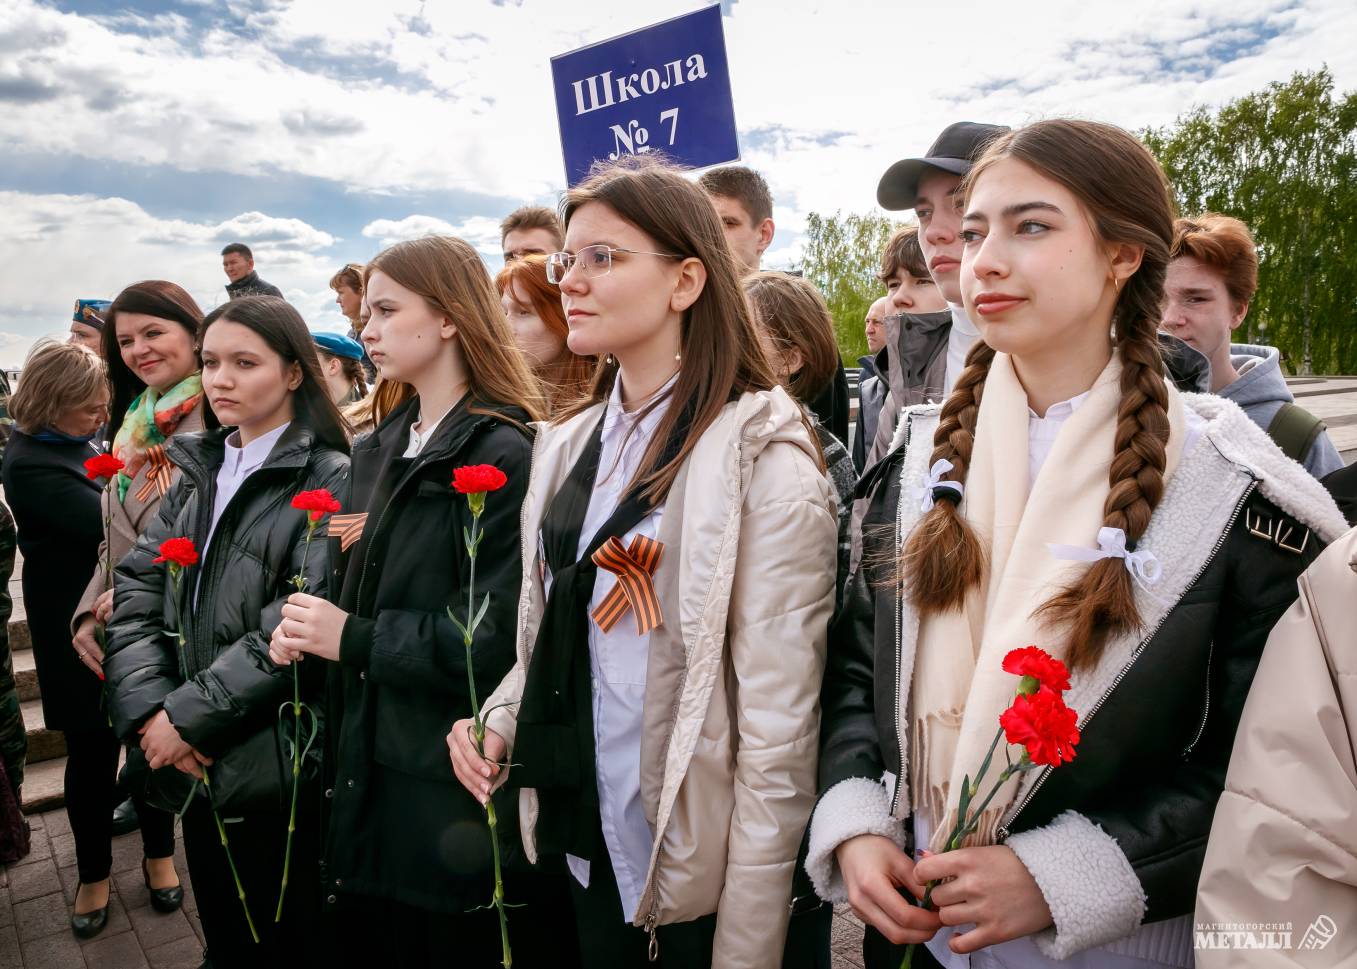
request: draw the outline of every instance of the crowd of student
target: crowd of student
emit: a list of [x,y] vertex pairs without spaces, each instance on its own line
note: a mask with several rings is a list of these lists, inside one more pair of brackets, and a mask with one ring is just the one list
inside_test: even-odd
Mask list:
[[[48,725],[67,735],[66,795],[80,873],[71,928],[87,938],[106,925],[116,790],[131,797],[155,908],[174,912],[184,897],[171,858],[178,814],[209,965],[495,966],[508,945],[518,966],[828,967],[832,904],[848,902],[865,923],[864,964],[932,966],[1113,968],[1241,964],[1238,951],[1194,950],[1193,923],[1307,922],[1345,906],[1357,873],[1344,820],[1357,805],[1349,690],[1353,575],[1357,543],[1340,510],[1354,483],[1319,422],[1289,399],[1275,349],[1230,344],[1256,287],[1257,255],[1244,224],[1218,215],[1177,219],[1166,178],[1149,152],[1124,130],[1091,122],[1047,120],[1017,130],[962,122],[882,176],[878,202],[916,217],[880,254],[884,296],[869,309],[855,429],[829,310],[809,281],[758,267],[775,233],[768,185],[748,168],[717,168],[694,180],[656,161],[602,166],[551,209],[521,208],[502,224],[505,266],[494,279],[468,243],[439,236],[398,243],[330,281],[352,332],[314,335],[238,244],[223,250],[230,299],[206,314],[173,282],[135,282],[108,304],[77,303],[70,342],[37,347],[8,406],[16,428],[2,462]],[[1080,735],[1073,762],[1005,777],[960,846],[948,844],[956,806],[1018,685],[1003,658],[1032,643],[1065,663]],[[489,464],[505,476],[479,507],[452,486],[456,469]],[[322,489],[331,497],[322,526],[292,499]],[[492,858],[502,861],[508,940],[497,925]],[[169,539],[190,539],[197,556],[177,567]],[[1329,948],[1336,965],[1357,952],[1356,932]],[[294,704],[304,704],[316,728],[305,743]],[[471,632],[453,616],[485,599]],[[117,470],[85,467],[107,451]]]

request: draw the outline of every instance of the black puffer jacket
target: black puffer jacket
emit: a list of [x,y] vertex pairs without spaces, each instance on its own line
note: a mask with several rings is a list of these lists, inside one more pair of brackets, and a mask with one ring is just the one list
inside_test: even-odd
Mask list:
[[[1081,739],[1076,760],[1055,770],[1042,769],[1003,822],[1001,841],[1068,821],[1072,811],[1100,827],[1125,855],[1145,896],[1144,923],[1190,914],[1215,806],[1220,795],[1239,717],[1269,630],[1296,597],[1295,580],[1343,525],[1336,509],[1319,487],[1252,428],[1239,408],[1209,396],[1190,396],[1188,405],[1211,419],[1192,453],[1185,455],[1161,504],[1145,540],[1165,565],[1164,590],[1180,575],[1186,591],[1163,604],[1164,615],[1147,617],[1148,631],[1124,667],[1099,666],[1088,674],[1097,702],[1079,706]],[[808,869],[824,895],[841,889],[832,848],[854,834],[895,832],[912,841],[908,814],[909,782],[902,777],[900,702],[911,686],[901,678],[902,646],[900,597],[889,564],[897,554],[897,519],[909,439],[863,477],[858,493],[871,496],[863,528],[866,551],[842,617],[831,635],[822,704],[821,796],[812,820]],[[855,778],[877,781],[889,775],[873,824],[863,825],[834,787]],[[1080,862],[1051,851],[1050,864],[1077,870]],[[1072,952],[1110,940],[1075,937]],[[1064,932],[1058,901],[1047,892],[1058,930]]]
[[[128,770],[130,783],[144,786],[153,804],[178,811],[192,782],[173,766],[150,773],[136,744],[138,728],[163,707],[185,741],[217,761],[212,770],[213,793],[220,807],[230,813],[285,809],[291,790],[291,761],[277,730],[279,705],[292,697],[292,668],[274,666],[268,655],[268,642],[288,595],[295,591],[291,578],[304,570],[308,592],[324,596],[330,586],[330,560],[323,528],[306,549],[307,513],[291,507],[291,499],[302,490],[326,488],[342,502],[347,501],[348,456],[315,442],[310,430],[294,422],[283,434],[262,466],[247,478],[225,508],[204,557],[182,574],[182,596],[189,602],[197,589],[189,623],[182,624],[166,565],[153,563],[161,543],[169,537],[190,536],[201,555],[207,541],[218,472],[223,460],[226,429],[174,436],[165,450],[183,474],[163,500],[156,519],[116,568],[114,609],[105,661],[111,719],[118,736],[133,744]],[[304,700],[319,709],[321,663],[302,664]],[[319,741],[308,759],[308,774],[318,776]],[[186,640],[181,654],[176,631],[182,627]]]
[[[453,722],[471,715],[463,637],[446,614],[449,605],[464,618],[470,577],[462,533],[472,522],[466,499],[451,488],[455,467],[491,463],[507,474],[507,486],[487,496],[476,563],[476,600],[491,599],[471,649],[478,694],[483,702],[513,665],[517,605],[521,580],[520,515],[529,477],[532,447],[523,410],[495,405],[472,409],[465,398],[443,420],[417,457],[405,458],[410,428],[419,415],[419,398],[412,399],[355,446],[351,510],[368,515],[358,542],[349,550],[338,605],[350,614],[343,631],[339,664],[330,666],[331,745],[327,758],[327,903],[333,905],[343,893],[390,899],[427,910],[460,913],[489,899],[490,847],[482,808],[454,777],[446,739]],[[516,812],[500,810],[501,820]]]

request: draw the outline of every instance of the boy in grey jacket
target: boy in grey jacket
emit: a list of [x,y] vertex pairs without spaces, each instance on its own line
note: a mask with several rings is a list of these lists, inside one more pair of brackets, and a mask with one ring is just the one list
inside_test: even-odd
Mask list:
[[1279,351],[1272,347],[1230,343],[1231,336],[1244,320],[1257,287],[1258,253],[1246,224],[1234,218],[1208,213],[1194,219],[1177,219],[1166,283],[1166,302],[1161,328],[1199,350],[1211,363],[1211,392],[1234,401],[1290,456],[1318,478],[1344,466],[1342,460],[1318,419],[1297,406],[1281,372]]

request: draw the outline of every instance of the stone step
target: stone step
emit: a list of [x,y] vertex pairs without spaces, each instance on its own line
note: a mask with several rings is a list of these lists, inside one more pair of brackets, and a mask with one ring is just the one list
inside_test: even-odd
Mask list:
[[64,806],[64,775],[66,756],[34,763],[30,761],[25,769],[25,775],[21,793],[22,797],[21,810],[26,814],[32,814]]
[[18,697],[21,702],[39,699],[40,691],[37,676],[35,653],[31,648],[12,653],[13,670],[16,681]]
[[67,752],[63,732],[47,729],[43,715],[41,700],[31,700],[21,703],[20,707],[26,730],[28,745],[27,763],[30,765],[52,759],[63,758]]

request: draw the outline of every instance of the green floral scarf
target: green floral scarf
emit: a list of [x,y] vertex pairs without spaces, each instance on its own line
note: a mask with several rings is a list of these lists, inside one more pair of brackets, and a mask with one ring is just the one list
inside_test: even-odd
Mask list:
[[124,463],[124,469],[117,475],[117,492],[119,501],[124,502],[131,483],[145,464],[150,463],[147,486],[137,493],[145,500],[153,486],[163,495],[168,488],[169,464],[163,453],[163,444],[174,432],[181,420],[196,409],[201,401],[203,392],[200,374],[194,373],[162,395],[149,386],[131,403],[113,443],[112,453]]

